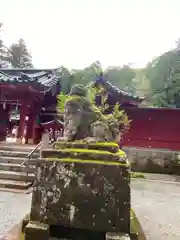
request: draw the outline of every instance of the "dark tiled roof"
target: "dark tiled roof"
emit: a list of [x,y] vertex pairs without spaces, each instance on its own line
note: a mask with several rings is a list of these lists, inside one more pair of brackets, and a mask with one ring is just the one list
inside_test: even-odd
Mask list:
[[94,82],[90,84],[93,85],[93,84],[100,85],[110,94],[112,98],[113,97],[118,102],[119,100],[120,104],[123,104],[135,106],[139,105],[140,103],[146,99],[145,97],[141,97],[132,95],[131,94],[124,91],[120,89],[113,85],[110,81],[106,80],[101,76],[102,77],[96,78],[98,79]]
[[0,83],[3,84],[21,84],[21,83],[25,84],[29,84],[33,89],[41,91],[49,91],[55,85],[59,82],[59,78],[57,76],[56,78],[55,72],[54,70],[46,69],[0,69]]
[[133,95],[130,94],[116,87],[108,81],[105,81],[103,84],[104,88],[113,95],[113,96],[118,97],[121,99],[122,97],[124,100],[125,101],[130,102],[134,102],[141,103],[144,99],[145,101],[145,97],[141,97]]

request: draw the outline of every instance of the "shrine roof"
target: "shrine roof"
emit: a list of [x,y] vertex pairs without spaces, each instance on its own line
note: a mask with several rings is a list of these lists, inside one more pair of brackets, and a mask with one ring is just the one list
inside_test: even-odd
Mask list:
[[131,94],[120,89],[112,84],[110,81],[103,79],[102,75],[101,77],[100,77],[92,84],[100,85],[106,90],[109,95],[122,105],[138,106],[140,103],[146,99],[146,97],[141,97],[134,95]]
[[44,91],[45,92],[51,90],[53,86],[57,84],[59,82],[59,78],[55,75],[55,70],[49,69],[2,69],[0,67],[0,84],[9,84],[13,85],[20,84],[27,84],[31,86],[32,88],[33,89],[39,91]]

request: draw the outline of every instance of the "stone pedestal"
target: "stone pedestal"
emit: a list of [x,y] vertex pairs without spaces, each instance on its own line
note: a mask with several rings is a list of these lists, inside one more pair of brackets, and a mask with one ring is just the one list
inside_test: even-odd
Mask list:
[[[42,159],[37,167],[37,173],[35,187],[33,191],[32,204],[30,216],[30,222],[42,223],[49,225],[67,227],[71,229],[77,229],[107,233],[105,232],[130,233],[130,183],[129,164],[124,153],[118,149],[118,145],[110,144],[99,144],[67,143],[65,148],[63,149],[63,145],[54,144],[55,149],[48,149],[42,150]],[[61,145],[62,148],[56,148]]]
[[26,227],[25,230],[25,240],[49,240],[50,235],[49,232],[49,226],[46,224],[33,222],[29,222]]
[[107,163],[103,162],[96,163],[92,161],[64,160],[56,161],[51,160],[47,161],[43,161],[37,170],[37,178],[36,187],[34,188],[31,213],[31,220],[34,221],[44,222],[50,225],[61,225],[76,228],[86,229],[98,231],[108,231],[129,232],[130,228],[130,197],[129,174],[127,166],[124,164],[112,162]]
[[109,232],[111,233],[106,233],[106,240],[131,240],[129,234],[115,233]]

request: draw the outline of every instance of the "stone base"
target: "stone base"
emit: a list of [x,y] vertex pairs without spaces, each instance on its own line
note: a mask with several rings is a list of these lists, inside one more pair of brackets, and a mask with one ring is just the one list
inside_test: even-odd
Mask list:
[[37,179],[36,186],[33,193],[31,213],[30,219],[33,221],[37,221],[46,223],[50,225],[61,225],[73,228],[86,229],[93,231],[105,231],[129,232],[130,228],[130,182],[129,169],[128,165],[119,163],[111,162],[106,163],[104,162],[83,161],[63,160],[64,159],[58,161],[50,160],[40,162],[41,166],[37,167]]
[[127,153],[129,161],[131,162],[131,170],[137,172],[156,173],[173,174],[180,175],[180,152],[171,151],[166,149],[158,149],[142,148],[128,147],[124,147],[123,150]]
[[49,226],[46,224],[33,222],[29,222],[25,228],[25,240],[49,240],[50,235],[49,232]]
[[113,232],[109,233],[106,233],[106,240],[131,240],[129,234],[115,233],[111,233]]
[[[60,226],[54,226],[53,231],[50,225],[49,227],[50,229],[50,235],[49,240],[68,239],[74,239],[78,240],[83,239],[103,240],[107,239],[111,240],[115,239],[124,240],[130,240],[128,239],[135,240],[146,240],[146,238],[144,234],[137,218],[133,210],[131,208],[131,224],[130,237],[126,234],[118,233],[106,232],[108,233],[98,232],[93,232],[85,231],[80,229],[68,228]],[[27,225],[28,225],[30,217],[31,216],[27,215],[20,224],[11,230],[7,237],[7,240],[24,240],[24,233]]]

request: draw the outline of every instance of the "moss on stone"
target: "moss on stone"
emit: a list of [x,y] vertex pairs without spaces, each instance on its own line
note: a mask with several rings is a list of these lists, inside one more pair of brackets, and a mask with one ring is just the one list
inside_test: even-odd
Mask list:
[[131,223],[130,228],[131,228],[130,232],[133,233],[137,234],[139,229],[139,226],[138,221],[136,217],[135,213],[133,209],[131,209],[130,214],[130,218],[131,222],[129,223]]
[[136,239],[139,240],[144,240],[148,239],[146,238],[141,226],[139,221],[133,209],[131,209],[130,214],[130,233],[131,239],[136,240]]
[[130,166],[129,163],[123,163],[116,161],[105,161],[95,160],[91,160],[75,159],[69,158],[59,159],[55,157],[52,156],[51,158],[51,156],[47,158],[44,160],[49,161],[58,161],[70,163],[90,163],[94,164],[107,165],[114,165],[124,167],[130,168],[128,167]]
[[[33,194],[31,213],[31,221],[38,221],[54,225],[68,225],[69,221],[69,206],[75,206],[76,211],[74,217],[71,227],[82,228],[99,231],[116,231],[129,232],[130,228],[130,165],[125,153],[119,149],[118,144],[109,142],[101,143],[68,142],[63,144],[63,148],[42,150],[42,159],[37,169],[38,174],[37,178],[36,187]],[[45,194],[48,205],[48,211],[41,202],[40,195],[44,191],[48,194]],[[115,152],[110,151],[112,147],[116,148]],[[55,201],[49,196],[53,194]],[[43,213],[39,211],[41,206],[43,209]],[[62,144],[57,143],[56,147]],[[92,149],[87,148],[91,145]],[[100,150],[98,147],[102,147]]]
[[131,178],[143,178],[144,180],[145,177],[143,173],[141,172],[131,172]]
[[117,143],[113,142],[104,142],[92,143],[88,143],[85,141],[78,141],[72,142],[58,141],[60,142],[56,142],[53,144],[53,148],[57,149],[72,148],[85,149],[98,150],[102,150],[108,151],[114,153],[118,152],[119,151],[119,147]]
[[59,158],[69,158],[86,160],[88,159],[95,160],[112,161],[121,161],[126,162],[126,155],[123,151],[119,150],[117,153],[113,153],[106,151],[95,150],[87,149],[74,149],[70,148],[72,149],[51,149],[43,150],[42,153],[42,158],[46,158],[53,157],[58,159]]

